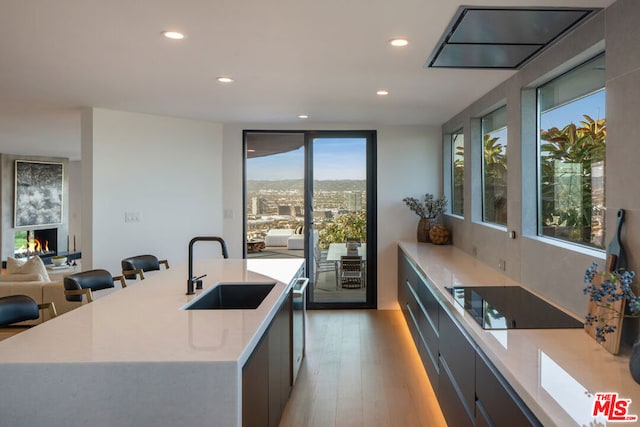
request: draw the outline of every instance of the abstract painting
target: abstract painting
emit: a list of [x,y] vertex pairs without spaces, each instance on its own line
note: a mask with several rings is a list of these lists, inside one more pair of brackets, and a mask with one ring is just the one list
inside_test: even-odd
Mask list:
[[63,164],[59,163],[15,160],[15,205],[14,219],[15,227],[62,224],[63,211]]

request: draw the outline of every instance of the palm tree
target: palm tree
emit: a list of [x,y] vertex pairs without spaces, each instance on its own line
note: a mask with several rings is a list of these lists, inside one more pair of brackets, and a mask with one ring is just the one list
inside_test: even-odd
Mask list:
[[507,158],[505,146],[498,142],[500,137],[492,137],[491,133],[484,134],[483,149],[484,156],[483,161],[484,170],[483,173],[484,178],[485,218],[494,221],[499,224],[506,225],[507,221]]

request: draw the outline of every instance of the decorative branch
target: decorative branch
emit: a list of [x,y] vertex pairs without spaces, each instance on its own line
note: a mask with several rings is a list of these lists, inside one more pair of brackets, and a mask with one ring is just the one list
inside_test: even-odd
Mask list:
[[[598,307],[611,314],[598,316],[588,313],[584,316],[586,325],[596,325],[596,329],[595,337],[598,342],[606,342],[605,334],[615,332],[616,326],[608,324],[610,321],[621,317],[635,318],[640,317],[640,297],[635,294],[631,287],[635,274],[633,271],[598,272],[598,262],[593,262],[591,266],[587,268],[584,278],[584,282],[589,284],[583,290],[584,294],[589,295],[590,301],[595,302]],[[612,308],[612,304],[622,300],[626,300],[629,313],[619,314]],[[599,284],[593,281],[599,274],[602,280]]]
[[408,206],[411,211],[415,213],[421,218],[435,218],[444,212],[447,205],[447,199],[443,196],[435,201],[433,194],[427,193],[423,198],[422,202],[415,198],[411,197],[407,197],[403,198],[403,202]]

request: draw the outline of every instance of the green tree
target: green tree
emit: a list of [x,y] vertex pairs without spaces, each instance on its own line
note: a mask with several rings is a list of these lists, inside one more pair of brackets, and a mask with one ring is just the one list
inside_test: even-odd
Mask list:
[[[593,220],[604,208],[602,199],[593,194],[592,175],[594,166],[603,164],[605,158],[606,118],[595,120],[587,115],[583,115],[584,120],[580,122],[580,128],[572,122],[561,129],[554,127],[541,131],[541,140],[545,142],[541,145],[541,183],[543,224],[554,228],[565,227],[569,229],[569,239],[588,244],[592,243],[594,232]],[[559,199],[563,203],[556,203]]]
[[464,188],[464,146],[457,146],[455,152],[453,166],[453,179],[454,193],[452,203],[452,209],[453,213],[463,215],[464,213],[464,200],[463,196]]
[[484,177],[484,201],[485,219],[499,224],[506,225],[507,221],[507,159],[505,146],[498,142],[500,137],[492,137],[491,132],[484,135],[483,147]]
[[364,211],[346,213],[339,216],[332,222],[325,223],[319,230],[319,242],[320,248],[327,249],[330,243],[339,242],[345,242],[347,237],[351,237],[360,238],[364,243],[366,240],[366,212]]

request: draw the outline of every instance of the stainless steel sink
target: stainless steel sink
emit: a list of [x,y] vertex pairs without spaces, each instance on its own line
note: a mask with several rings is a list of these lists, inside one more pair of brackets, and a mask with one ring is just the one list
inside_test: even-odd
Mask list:
[[246,283],[221,283],[207,290],[188,304],[183,307],[184,310],[205,310],[228,309],[256,309],[275,286],[275,282],[263,283]]

